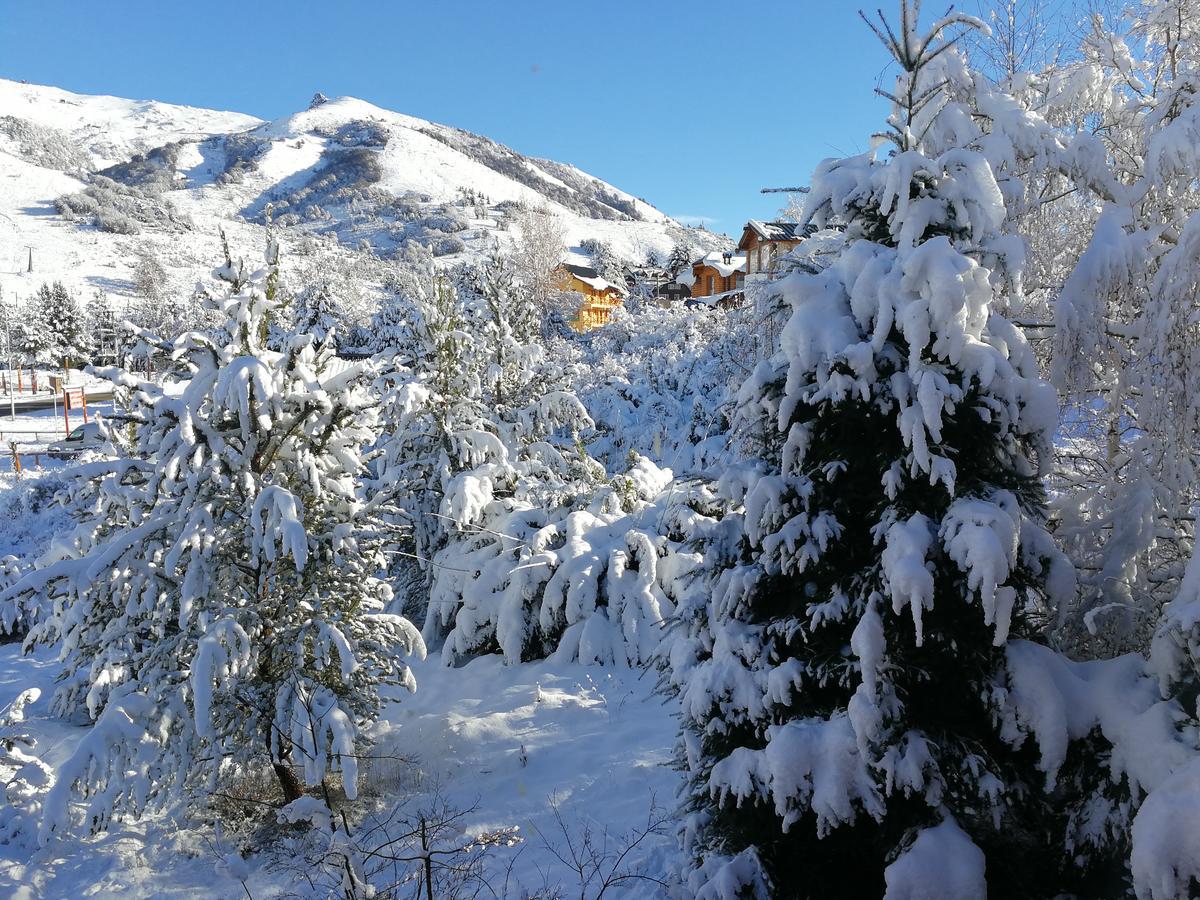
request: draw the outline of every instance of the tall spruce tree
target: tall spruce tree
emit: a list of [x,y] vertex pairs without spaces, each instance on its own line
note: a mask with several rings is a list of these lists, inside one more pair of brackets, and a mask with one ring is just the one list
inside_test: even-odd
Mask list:
[[74,490],[81,523],[57,554],[0,596],[0,604],[39,602],[44,606],[27,643],[60,644],[65,667],[53,700],[56,711],[93,720],[89,733],[59,769],[45,803],[41,840],[72,823],[75,797],[86,800],[85,822],[101,828],[114,813],[136,814],[150,802],[203,801],[221,778],[274,768],[286,800],[298,797],[302,786],[292,767],[302,765],[308,784],[319,783],[329,768],[339,768],[348,797],[354,798],[360,726],[378,713],[383,684],[415,685],[403,657],[424,648],[413,625],[383,611],[392,591],[381,577],[387,491],[364,498],[362,449],[375,438],[374,399],[365,389],[363,367],[330,368],[332,353],[306,336],[292,338],[280,353],[266,348],[270,319],[278,313],[276,250],[270,249],[266,267],[251,274],[229,260],[216,273],[226,290],[205,295],[224,323],[211,334],[190,332],[169,343],[142,331],[141,337],[173,363],[164,383],[141,382],[114,370],[128,412],[119,417],[128,452],[80,472]]
[[65,367],[83,360],[88,355],[89,345],[84,314],[77,301],[61,282],[56,281],[51,285],[42,284],[32,302],[30,316],[36,322],[31,327],[44,336],[45,345],[39,356],[55,365]]
[[692,609],[691,637],[676,648],[672,664],[684,714],[682,756],[691,780],[686,842],[694,861],[689,883],[701,898],[1050,896],[1079,886],[1066,848],[1069,820],[1083,803],[1067,778],[1051,797],[1046,774],[1005,709],[1017,656],[1039,654],[1043,625],[1075,579],[1047,534],[1041,476],[1048,464],[1057,408],[1023,336],[995,310],[1018,282],[1007,249],[1003,193],[971,130],[936,128],[948,102],[941,66],[958,62],[949,31],[981,23],[954,13],[919,32],[919,4],[902,1],[900,28],[872,25],[900,68],[886,135],[892,149],[820,165],[802,217],[823,230],[799,250],[791,272],[774,287],[792,310],[777,353],[761,363],[739,393],[738,432],[755,456],[727,472],[719,484],[730,511],[707,538],[712,593]]

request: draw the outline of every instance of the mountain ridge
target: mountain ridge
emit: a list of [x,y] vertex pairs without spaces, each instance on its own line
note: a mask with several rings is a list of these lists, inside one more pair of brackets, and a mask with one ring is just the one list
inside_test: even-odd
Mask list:
[[[354,97],[329,98],[272,121],[233,112],[109,96],[78,94],[55,87],[0,80],[0,246],[0,289],[8,295],[28,296],[43,280],[60,279],[79,294],[99,290],[128,300],[136,294],[133,271],[147,253],[159,256],[175,291],[184,290],[217,260],[219,231],[227,231],[234,246],[248,254],[260,247],[269,221],[285,245],[299,245],[305,254],[367,255],[386,262],[413,241],[426,245],[447,265],[479,258],[496,247],[511,246],[519,210],[535,207],[559,219],[568,246],[590,238],[609,244],[617,257],[640,263],[650,251],[665,257],[677,243],[688,243],[697,253],[729,245],[728,238],[678,223],[647,202],[572,165],[524,155],[485,136],[383,108]],[[28,272],[28,252],[33,251],[34,272]]]

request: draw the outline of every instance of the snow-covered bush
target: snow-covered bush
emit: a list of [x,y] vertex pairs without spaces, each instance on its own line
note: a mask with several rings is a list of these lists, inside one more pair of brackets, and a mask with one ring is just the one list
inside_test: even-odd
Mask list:
[[71,757],[60,766],[45,802],[41,841],[73,823],[73,798],[85,800],[87,825],[102,828],[113,814],[137,814],[148,805],[202,800],[218,781],[255,767],[273,766],[286,799],[296,799],[302,789],[291,767],[300,764],[310,785],[337,768],[348,797],[354,798],[359,727],[378,713],[382,684],[415,685],[403,656],[424,651],[418,632],[406,620],[383,611],[392,594],[381,574],[387,493],[363,498],[363,448],[375,438],[374,401],[365,389],[362,367],[331,367],[332,354],[300,336],[276,353],[264,346],[271,318],[278,313],[276,250],[270,248],[266,267],[251,274],[229,260],[215,273],[227,290],[211,297],[224,323],[210,334],[188,333],[169,343],[143,332],[141,338],[172,361],[164,382],[140,382],[115,369],[107,373],[121,389],[125,413],[108,421],[133,433],[127,454],[76,469],[75,501],[81,520],[73,533],[0,599],[35,597],[44,608],[26,643],[58,645],[64,670],[51,706],[62,715],[85,716],[93,723]]
[[728,417],[738,385],[750,373],[751,341],[747,310],[726,311],[661,307],[647,303],[636,311],[617,311],[607,325],[588,336],[577,368],[576,389],[597,429],[587,442],[589,452],[612,471],[623,465],[631,451],[681,474],[701,470],[718,461],[726,451],[729,428]]
[[511,662],[557,654],[561,658],[629,665],[647,662],[661,638],[664,620],[673,609],[672,564],[660,561],[675,552],[658,533],[664,509],[652,505],[672,476],[645,459],[633,456],[629,471],[610,479],[583,446],[594,425],[569,387],[570,370],[539,342],[540,318],[531,293],[518,283],[510,260],[496,256],[453,280],[433,274],[431,266],[408,287],[409,311],[397,358],[410,360],[411,368],[398,364],[387,377],[390,416],[377,476],[381,483],[400,483],[401,506],[413,527],[409,569],[421,569],[422,577],[404,579],[416,591],[427,608],[423,632],[428,643],[442,644],[444,659],[455,664],[482,653],[500,652]]
[[311,335],[316,343],[323,343],[342,331],[342,311],[334,299],[328,282],[321,282],[308,285],[296,294],[289,306],[291,315],[290,331],[297,335]]
[[55,199],[55,207],[64,216],[80,218],[104,231],[121,234],[138,234],[142,225],[173,232],[192,230],[193,225],[189,218],[179,213],[169,201],[161,199],[155,189],[121,183],[103,175],[91,175],[87,185],[82,191]]
[[[39,477],[26,476],[7,481],[0,496],[0,591],[10,588],[41,554],[45,552],[58,535],[69,530],[71,522],[69,511],[57,500],[67,485],[57,474],[44,474]],[[0,603],[0,643],[13,639],[22,639],[35,624],[42,609],[41,604],[29,597],[17,597]]]
[[4,785],[4,802],[0,807],[0,844],[33,844],[41,808],[41,801],[52,780],[52,769],[34,753],[38,743],[25,726],[25,707],[40,700],[41,692],[38,688],[31,688],[21,692],[8,707],[0,711],[0,784]]
[[157,194],[179,187],[179,177],[176,173],[178,158],[185,142],[173,142],[135,155],[128,160],[99,171],[99,175],[130,187],[136,187],[149,194]]
[[[567,497],[554,506],[543,493],[489,500],[480,511],[476,528],[467,527],[435,557],[436,572],[431,589],[431,613],[454,610],[453,627],[444,642],[443,657],[454,664],[485,652],[499,652],[511,663],[542,657],[603,665],[636,666],[650,664],[659,652],[670,620],[699,557],[688,550],[686,491],[666,492],[673,474],[638,456],[628,472],[614,477],[610,484],[569,502]],[[518,479],[529,476],[519,460],[516,467]]]
[[86,154],[73,144],[70,135],[58,129],[9,115],[0,116],[0,135],[4,135],[14,143],[19,154],[36,165],[78,176],[82,175],[90,169],[90,162]]

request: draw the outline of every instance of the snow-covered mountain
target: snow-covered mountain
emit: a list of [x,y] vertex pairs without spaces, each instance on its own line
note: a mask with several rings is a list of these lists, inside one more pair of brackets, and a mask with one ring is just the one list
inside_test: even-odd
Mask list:
[[8,297],[28,295],[45,280],[60,279],[84,298],[99,289],[115,297],[132,296],[134,266],[148,253],[155,256],[181,291],[218,260],[221,228],[237,251],[253,254],[262,243],[264,226],[273,221],[285,247],[302,255],[389,258],[408,242],[420,241],[450,264],[511,242],[519,207],[547,210],[560,221],[568,244],[590,238],[608,242],[618,256],[640,262],[651,249],[665,255],[680,241],[701,252],[728,244],[726,237],[683,226],[645,202],[570,165],[527,157],[482,136],[386,110],[354,98],[316,99],[308,109],[270,123],[236,113],[109,97],[79,95],[55,88],[0,80],[0,286]]

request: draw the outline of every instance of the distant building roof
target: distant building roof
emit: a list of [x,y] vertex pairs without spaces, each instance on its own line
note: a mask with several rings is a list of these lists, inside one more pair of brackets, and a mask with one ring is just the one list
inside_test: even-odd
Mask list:
[[586,266],[569,262],[563,262],[562,265],[567,271],[581,279],[600,279],[599,273],[596,269]]
[[565,270],[580,281],[588,285],[597,291],[602,292],[611,289],[623,295],[626,293],[626,288],[605,279],[593,268],[566,261],[559,265]]
[[764,222],[757,220],[748,220],[744,230],[753,230],[762,240],[773,241],[799,241],[805,236],[804,229],[798,223],[784,222]]

